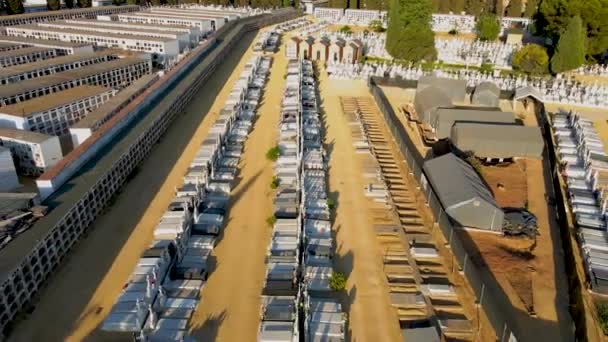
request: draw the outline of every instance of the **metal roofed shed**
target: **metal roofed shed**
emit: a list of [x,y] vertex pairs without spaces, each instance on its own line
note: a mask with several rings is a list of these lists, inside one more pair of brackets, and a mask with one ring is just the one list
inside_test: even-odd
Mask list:
[[422,76],[418,81],[416,93],[420,92],[428,87],[435,87],[442,91],[451,101],[457,102],[461,102],[465,99],[466,93],[466,81],[457,79],[442,78],[434,76]]
[[439,140],[449,138],[454,124],[458,122],[483,123],[492,123],[515,124],[515,115],[510,112],[503,112],[498,108],[462,107],[457,108],[439,108],[434,112],[435,116],[431,115],[431,120],[430,125],[434,128],[436,137]]
[[472,151],[478,158],[495,158],[499,159],[512,158],[532,158],[541,159],[544,147],[544,141],[539,127],[515,125],[486,124],[470,123],[457,123],[452,127],[451,140],[453,145],[459,150],[463,152]]
[[448,96],[440,89],[434,86],[429,86],[421,90],[417,90],[414,100],[414,107],[418,116],[418,118],[427,123],[430,123],[432,114],[437,108],[444,107],[448,108],[453,107],[452,102]]
[[403,342],[440,342],[441,340],[439,335],[436,329],[431,326],[426,327],[419,327],[403,328],[402,332]]
[[476,86],[474,91],[471,97],[471,103],[477,105],[481,105],[491,107],[498,107],[499,105],[500,90],[496,84],[492,82],[482,82]]
[[453,154],[449,153],[443,156],[426,161],[423,167],[424,172],[447,214],[455,221],[464,227],[501,232],[504,216],[502,209],[498,206],[493,196],[475,171],[470,165]]

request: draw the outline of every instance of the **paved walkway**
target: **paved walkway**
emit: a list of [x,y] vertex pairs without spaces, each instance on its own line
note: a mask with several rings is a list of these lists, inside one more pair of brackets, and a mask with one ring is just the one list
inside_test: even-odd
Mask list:
[[273,163],[265,158],[266,151],[276,145],[281,100],[285,81],[283,77],[286,71],[287,63],[282,50],[276,53],[271,72],[253,130],[247,139],[239,167],[238,184],[231,193],[231,207],[223,235],[212,255],[216,265],[202,291],[201,303],[191,322],[191,330],[196,341],[255,341],[259,327],[260,298],[262,291],[266,268],[265,261],[266,250],[271,236],[271,229],[265,220],[272,214],[272,204],[273,194],[270,188],[273,172]]

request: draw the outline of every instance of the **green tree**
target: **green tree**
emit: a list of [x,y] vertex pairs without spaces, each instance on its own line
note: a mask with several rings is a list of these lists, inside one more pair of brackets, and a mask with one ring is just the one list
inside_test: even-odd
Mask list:
[[608,0],[572,0],[568,1],[560,0],[542,0],[539,5],[535,23],[537,33],[547,37],[552,38],[553,42],[557,42],[561,33],[565,31],[571,18],[577,16],[581,17],[587,38],[586,52],[590,55],[599,55],[608,48],[608,12]]
[[465,0],[449,0],[450,11],[451,11],[456,14],[460,14],[463,10],[464,12],[465,4]]
[[121,0],[112,0],[112,4],[115,6],[120,6],[121,4]]
[[520,0],[511,0],[507,8],[507,16],[510,17],[521,17],[522,13],[522,1]]
[[574,69],[580,67],[585,61],[585,33],[582,26],[582,19],[578,16],[574,16],[570,21],[565,32],[560,37],[554,54],[551,60],[551,69],[554,73],[558,73]]
[[481,16],[480,16],[477,22],[476,27],[479,39],[485,41],[491,41],[496,40],[500,32],[500,27],[499,20],[496,15],[486,14]]
[[417,61],[424,60],[431,61],[436,58],[436,51],[434,45],[434,34],[430,26],[432,11],[432,5],[430,0],[393,0],[389,10],[389,23],[387,31],[386,49],[394,58],[412,61]]
[[78,6],[81,8],[87,8],[92,6],[92,0],[77,0]]
[[59,10],[60,8],[60,4],[59,0],[47,0],[47,9],[50,11]]
[[285,7],[291,7],[291,0],[282,0],[282,6]]
[[64,0],[65,6],[69,9],[74,8],[74,0]]
[[483,11],[485,3],[483,0],[467,0],[465,6],[465,10],[468,14],[473,15],[477,17],[480,16]]
[[352,29],[347,25],[345,25],[343,26],[339,29],[340,34],[341,33],[347,34],[352,33]]
[[532,18],[536,13],[538,8],[538,1],[536,0],[527,0],[525,7],[524,14],[524,16],[528,18]]
[[6,1],[5,5],[7,13],[8,14],[19,14],[24,13],[24,9],[23,5],[22,0],[4,0]]
[[523,71],[530,74],[542,74],[548,71],[549,58],[545,48],[536,44],[528,44],[523,47],[513,54],[512,63],[514,69]]
[[348,0],[348,8],[353,9],[358,9],[359,7],[359,0]]
[[438,0],[439,2],[438,7],[438,11],[441,13],[448,13],[451,9],[450,2],[446,0]]

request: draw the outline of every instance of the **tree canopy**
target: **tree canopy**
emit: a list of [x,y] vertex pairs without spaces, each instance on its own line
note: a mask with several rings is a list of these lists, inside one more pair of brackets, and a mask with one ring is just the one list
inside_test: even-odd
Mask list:
[[554,54],[551,60],[551,70],[555,73],[559,73],[577,68],[584,64],[585,60],[585,43],[586,37],[582,25],[582,19],[578,16],[571,19],[564,33],[560,37]]
[[81,8],[87,8],[92,6],[92,0],[77,0],[78,6]]
[[430,25],[432,12],[432,5],[430,0],[392,0],[389,12],[389,23],[387,31],[386,49],[394,58],[412,61],[419,61],[423,60],[430,61],[436,59],[436,51],[434,45],[434,33],[431,29]]
[[23,0],[5,0],[5,5],[7,13],[8,14],[19,14],[24,13],[24,7],[22,1]]
[[514,53],[512,60],[512,64],[514,69],[523,71],[530,74],[542,74],[548,72],[548,68],[549,58],[545,48],[536,44],[528,44],[523,47]]
[[478,34],[479,39],[485,41],[491,41],[496,40],[500,32],[500,24],[498,19],[496,15],[489,14],[485,14],[480,16],[476,24],[476,27]]
[[482,0],[467,0],[465,6],[465,10],[468,14],[473,15],[477,17],[482,13],[485,6],[485,2]]
[[537,32],[552,39],[555,44],[558,40],[560,35],[566,30],[571,18],[578,16],[582,19],[582,27],[587,38],[586,53],[590,55],[597,55],[608,49],[608,14],[608,0],[541,0],[535,22]]
[[58,0],[47,0],[47,9],[50,11],[59,10],[60,8],[60,1]]
[[371,31],[376,32],[383,32],[385,31],[385,27],[384,29],[383,25],[382,21],[378,20],[374,20],[370,21],[368,26]]
[[538,7],[538,1],[536,0],[527,0],[525,7],[524,14],[525,17],[531,18],[536,14]]

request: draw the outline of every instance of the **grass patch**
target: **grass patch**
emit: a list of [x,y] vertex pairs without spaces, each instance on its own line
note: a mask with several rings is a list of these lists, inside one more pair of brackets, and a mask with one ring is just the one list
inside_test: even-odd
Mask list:
[[266,220],[267,224],[271,227],[276,223],[277,219],[274,215],[269,216]]
[[482,176],[483,174],[482,164],[471,152],[469,155],[468,153],[465,159],[470,165],[471,165],[478,175]]
[[271,161],[275,162],[278,158],[280,154],[280,151],[278,146],[277,146],[270,148],[266,153],[266,158]]

